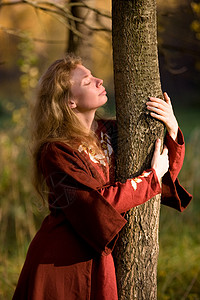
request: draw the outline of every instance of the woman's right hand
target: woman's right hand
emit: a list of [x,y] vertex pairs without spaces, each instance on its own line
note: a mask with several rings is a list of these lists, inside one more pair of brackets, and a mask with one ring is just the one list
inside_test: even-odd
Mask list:
[[165,144],[163,150],[162,154],[160,154],[161,142],[161,140],[159,139],[156,140],[155,149],[151,163],[151,167],[155,169],[158,179],[160,180],[168,170],[169,168],[169,163],[168,150]]

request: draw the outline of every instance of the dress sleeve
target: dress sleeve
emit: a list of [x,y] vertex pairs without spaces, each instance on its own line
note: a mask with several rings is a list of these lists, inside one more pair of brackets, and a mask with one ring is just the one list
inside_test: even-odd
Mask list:
[[161,189],[154,170],[150,169],[137,178],[129,179],[124,183],[116,183],[113,185],[102,186],[97,179],[93,177],[87,165],[78,152],[63,144],[51,143],[42,151],[40,164],[42,171],[50,190],[49,199],[50,211],[63,210],[67,220],[78,234],[86,241],[97,251],[104,255],[109,254],[112,250],[118,237],[118,233],[127,222],[121,215],[121,213],[135,206],[143,203],[151,198],[156,194],[160,193]]
[[151,169],[144,171],[140,176],[129,179],[124,183],[116,182],[112,185],[100,189],[101,194],[115,209],[121,213],[124,213],[132,208],[142,204],[146,202],[157,194],[161,193],[161,188],[155,171],[152,167]]
[[173,181],[175,181],[182,167],[184,159],[185,153],[185,144],[183,135],[180,129],[179,127],[177,137],[177,141],[174,141],[170,135],[169,134],[169,133],[166,134],[164,144],[167,146],[169,155],[169,168],[171,177]]
[[162,184],[161,203],[176,209],[182,212],[188,205],[192,199],[192,195],[185,190],[178,181],[177,177],[182,167],[185,153],[185,145],[183,135],[179,127],[177,138],[175,142],[167,132],[165,139],[165,143],[168,149],[169,157],[169,170],[164,176],[162,180]]

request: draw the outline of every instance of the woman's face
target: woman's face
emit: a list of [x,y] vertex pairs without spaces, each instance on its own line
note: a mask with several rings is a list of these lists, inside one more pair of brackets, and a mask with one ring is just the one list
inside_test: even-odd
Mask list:
[[80,112],[86,112],[91,110],[95,110],[99,107],[103,105],[107,102],[107,98],[105,89],[102,84],[103,84],[103,80],[93,77],[90,71],[82,65],[78,65],[75,69],[71,71],[71,80],[70,78],[71,86],[71,95],[69,104],[71,108],[75,108]]

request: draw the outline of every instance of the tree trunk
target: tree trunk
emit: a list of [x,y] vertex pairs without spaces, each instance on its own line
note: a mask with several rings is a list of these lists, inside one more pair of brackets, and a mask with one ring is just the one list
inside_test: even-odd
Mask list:
[[[141,174],[143,170],[149,168],[154,148],[155,141],[158,137],[163,138],[164,132],[164,127],[162,124],[146,114],[146,107],[145,103],[149,96],[153,96],[162,98],[157,51],[157,37],[156,4],[155,0],[112,0],[113,36],[113,52],[116,106],[118,129],[117,177],[118,180],[123,181],[128,178]],[[157,299],[157,279],[158,235],[160,203],[160,194],[143,205],[133,209],[126,214],[127,224],[121,233],[114,254],[116,269],[119,299],[128,300],[145,300]]]

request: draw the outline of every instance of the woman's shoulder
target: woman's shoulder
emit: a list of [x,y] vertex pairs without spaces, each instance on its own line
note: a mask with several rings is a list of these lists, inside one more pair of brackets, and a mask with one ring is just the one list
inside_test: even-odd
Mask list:
[[77,149],[74,148],[66,143],[62,141],[57,140],[55,141],[50,141],[45,143],[42,147],[41,151],[40,160],[47,161],[51,160],[52,161],[65,158],[74,158],[78,156],[78,153]]
[[83,153],[82,153],[77,149],[73,149],[72,147],[65,143],[61,141],[50,141],[52,142],[44,143],[39,162],[40,168],[43,170],[47,169],[53,172],[53,170],[62,170],[64,169],[69,171],[67,172],[73,172],[80,169],[84,170],[84,171],[88,169],[87,165],[87,161],[84,157]]
[[42,152],[54,152],[60,150],[69,151],[73,151],[73,148],[69,145],[63,141],[58,140],[54,141],[56,140],[52,141],[49,141],[43,144],[42,148]]

